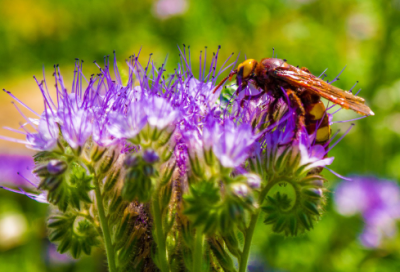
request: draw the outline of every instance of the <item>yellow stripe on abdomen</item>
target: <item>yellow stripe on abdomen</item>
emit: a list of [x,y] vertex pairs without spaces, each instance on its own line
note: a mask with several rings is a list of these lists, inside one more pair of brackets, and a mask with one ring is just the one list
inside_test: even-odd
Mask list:
[[326,126],[319,127],[316,134],[316,142],[319,143],[323,143],[327,142],[330,138],[330,134],[331,130],[329,125],[324,125]]

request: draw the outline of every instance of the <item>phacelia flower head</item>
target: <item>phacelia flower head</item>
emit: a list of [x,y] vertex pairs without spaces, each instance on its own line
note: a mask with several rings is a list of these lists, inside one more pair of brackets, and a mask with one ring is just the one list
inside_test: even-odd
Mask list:
[[365,223],[364,229],[359,238],[362,244],[366,247],[374,248],[380,246],[384,238],[389,238],[395,235],[397,231],[396,223],[400,216],[400,187],[395,182],[386,180],[380,180],[374,177],[366,177],[358,176],[349,181],[344,181],[338,185],[335,191],[335,200],[336,208],[341,215],[351,216],[360,213]]

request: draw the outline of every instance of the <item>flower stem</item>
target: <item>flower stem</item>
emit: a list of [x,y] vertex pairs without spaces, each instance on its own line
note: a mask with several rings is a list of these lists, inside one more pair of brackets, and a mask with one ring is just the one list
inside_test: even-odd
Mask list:
[[265,197],[274,184],[274,183],[270,181],[264,189],[260,193],[258,202],[259,206],[251,217],[250,223],[246,231],[245,235],[245,239],[243,251],[241,255],[240,261],[239,272],[246,272],[247,268],[248,258],[249,258],[250,248],[255,228],[259,215],[261,211],[261,205],[264,200]]
[[166,256],[167,252],[163,230],[162,222],[162,218],[159,201],[160,195],[159,196],[160,190],[157,188],[155,191],[152,201],[153,219],[156,232],[155,239],[158,247],[159,269],[163,272],[168,272],[169,268]]
[[202,271],[203,251],[204,236],[203,231],[203,227],[198,227],[196,231],[195,241],[193,253],[193,272],[200,272]]
[[102,230],[105,245],[107,260],[108,262],[109,272],[115,272],[117,271],[115,262],[115,258],[114,249],[112,245],[111,238],[110,229],[109,231],[108,221],[106,217],[104,208],[103,204],[103,200],[100,189],[99,183],[97,178],[95,176],[95,191],[97,207],[98,209],[99,219]]

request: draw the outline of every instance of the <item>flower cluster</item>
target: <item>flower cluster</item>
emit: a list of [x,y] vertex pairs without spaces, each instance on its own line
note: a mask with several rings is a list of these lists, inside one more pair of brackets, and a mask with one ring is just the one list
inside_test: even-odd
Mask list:
[[381,245],[383,239],[393,237],[397,232],[396,222],[400,219],[400,189],[398,185],[392,181],[382,180],[372,177],[361,177],[354,177],[351,181],[344,181],[336,188],[335,195],[335,199],[336,207],[339,213],[348,216],[357,214],[361,214],[365,224],[365,226],[359,238],[364,247],[375,248]]
[[[29,194],[32,198],[44,199],[59,209],[49,218],[50,239],[57,243],[59,252],[69,251],[76,258],[82,253],[90,254],[92,248],[104,244],[110,271],[135,271],[157,267],[162,271],[169,271],[179,267],[186,267],[192,271],[199,271],[210,266],[214,269],[235,270],[231,255],[238,259],[240,271],[245,271],[253,231],[260,213],[265,213],[265,224],[271,224],[273,232],[296,235],[310,229],[321,214],[324,201],[324,179],[319,172],[334,159],[327,157],[328,143],[323,146],[315,142],[315,134],[308,134],[304,127],[299,128],[297,112],[285,99],[278,100],[251,85],[244,88],[236,86],[215,89],[218,76],[237,63],[217,68],[218,52],[213,56],[210,67],[206,69],[206,59],[200,61],[199,77],[195,76],[185,47],[181,57],[182,62],[172,75],[165,75],[164,64],[157,67],[150,59],[144,68],[139,61],[139,54],[126,59],[128,77],[122,78],[114,56],[114,76],[107,56],[102,67],[97,64],[100,73],[87,78],[83,75],[81,62],[76,62],[72,87],[68,92],[58,65],[54,69],[56,94],[51,96],[45,80],[37,82],[44,99],[44,113],[36,115],[36,119],[27,117],[21,133],[26,135],[26,141],[2,138],[23,143],[29,148],[37,150],[34,172],[39,179],[37,188],[41,193],[37,196]],[[246,238],[242,247],[239,242],[239,231]],[[30,108],[7,91],[23,107]]]

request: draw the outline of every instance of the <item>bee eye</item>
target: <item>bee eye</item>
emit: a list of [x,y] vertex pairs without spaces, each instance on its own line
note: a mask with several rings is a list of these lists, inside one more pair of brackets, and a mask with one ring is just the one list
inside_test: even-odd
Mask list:
[[249,59],[245,61],[238,66],[238,71],[241,71],[243,79],[249,78],[248,77],[252,74],[254,70],[257,65],[257,61],[253,59]]

